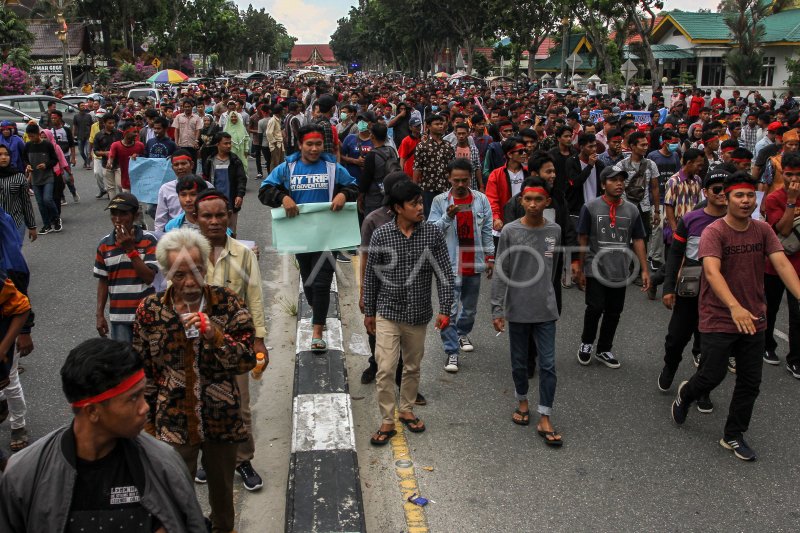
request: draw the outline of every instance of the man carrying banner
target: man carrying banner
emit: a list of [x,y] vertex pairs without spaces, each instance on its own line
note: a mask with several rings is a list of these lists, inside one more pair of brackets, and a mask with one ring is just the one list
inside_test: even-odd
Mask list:
[[[338,164],[332,154],[323,153],[324,131],[320,125],[311,124],[302,127],[298,132],[301,152],[290,155],[287,160],[276,167],[262,183],[258,196],[263,204],[273,208],[283,207],[287,216],[291,218],[300,214],[298,204],[331,202],[331,211],[341,211],[347,201],[355,202],[359,193],[355,180],[342,165]],[[322,354],[328,349],[323,335],[329,304],[331,283],[334,272],[333,257],[329,251],[311,250],[296,254],[307,301],[313,310],[311,351]]]

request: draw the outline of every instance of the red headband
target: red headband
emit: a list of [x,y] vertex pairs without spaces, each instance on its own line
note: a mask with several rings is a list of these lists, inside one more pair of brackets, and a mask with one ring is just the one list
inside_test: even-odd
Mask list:
[[623,139],[624,138],[620,135],[616,136],[614,136],[608,139],[610,141],[622,141]]
[[744,189],[752,191],[755,191],[755,186],[749,183],[743,182],[731,185],[724,189],[724,193],[728,193],[736,189]]
[[314,131],[306,134],[300,139],[300,142],[304,142],[307,139],[315,139],[324,140],[324,138],[323,134],[319,132]]
[[526,150],[527,148],[527,146],[523,144],[516,144],[510,151],[509,149],[509,153],[511,153],[520,150]]
[[526,193],[530,192],[535,193],[540,193],[544,195],[545,197],[549,197],[550,196],[548,192],[544,188],[540,187],[525,187],[522,192],[523,196]]
[[190,157],[192,156],[184,155],[181,155],[177,156],[173,156],[172,158],[172,162],[179,161],[192,161],[194,160]]
[[751,163],[752,161],[751,159],[745,158],[732,158],[731,161],[738,163]]
[[204,201],[212,200],[215,199],[219,199],[225,201],[226,203],[228,202],[227,198],[221,195],[217,194],[210,194],[202,197],[197,200],[196,199],[196,204],[198,204]]
[[704,143],[708,143],[719,140],[719,137],[717,136],[710,138],[702,142]]
[[727,153],[735,150],[737,148],[732,146],[728,146],[722,149],[722,153]]
[[134,127],[129,127],[122,133],[126,136],[129,132],[133,132],[138,133],[139,129],[140,128]]
[[140,369],[114,387],[94,396],[73,402],[70,406],[79,408],[84,407],[90,404],[96,404],[123,394],[129,390],[140,381],[145,378],[144,370]]

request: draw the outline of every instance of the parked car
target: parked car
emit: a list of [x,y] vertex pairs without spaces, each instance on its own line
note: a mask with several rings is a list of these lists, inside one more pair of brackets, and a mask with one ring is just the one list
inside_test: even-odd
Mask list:
[[78,107],[71,103],[51,96],[41,95],[10,95],[6,96],[0,96],[0,103],[14,108],[29,116],[39,119],[46,111],[49,101],[56,101],[56,109],[62,112],[65,123],[71,124],[74,116],[78,111]]
[[39,119],[39,116],[32,116],[10,106],[2,104],[0,104],[0,121],[8,120],[14,122],[17,126],[17,130],[21,136],[25,131],[25,128],[30,121],[33,120],[38,123]]
[[127,98],[132,98],[135,100],[140,100],[146,98],[148,98],[157,104],[161,99],[162,95],[160,90],[150,87],[137,87],[129,90],[127,94]]

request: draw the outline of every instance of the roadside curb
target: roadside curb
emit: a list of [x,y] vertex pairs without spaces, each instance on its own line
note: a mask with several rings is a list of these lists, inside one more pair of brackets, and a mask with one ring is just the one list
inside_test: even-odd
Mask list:
[[327,354],[317,355],[304,348],[310,345],[312,327],[311,311],[302,289],[302,280],[299,285],[296,354],[293,395],[293,419],[291,453],[286,500],[286,533],[315,532],[366,532],[362,495],[361,491],[352,412],[344,355],[343,338],[337,281],[335,276],[331,288],[331,302],[323,335],[328,347]]

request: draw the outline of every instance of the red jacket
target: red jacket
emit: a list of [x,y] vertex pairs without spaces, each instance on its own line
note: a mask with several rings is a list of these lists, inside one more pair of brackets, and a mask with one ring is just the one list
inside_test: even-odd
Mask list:
[[[503,220],[503,216],[504,206],[512,197],[510,177],[506,165],[497,168],[490,173],[488,179],[486,186],[485,193],[491,205],[493,220]],[[527,169],[523,165],[522,169],[524,178],[528,177]]]

